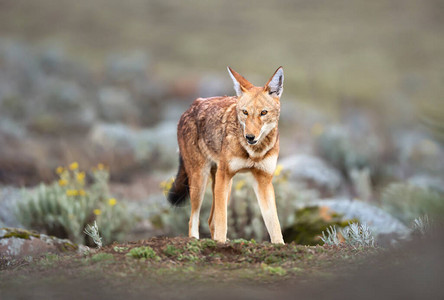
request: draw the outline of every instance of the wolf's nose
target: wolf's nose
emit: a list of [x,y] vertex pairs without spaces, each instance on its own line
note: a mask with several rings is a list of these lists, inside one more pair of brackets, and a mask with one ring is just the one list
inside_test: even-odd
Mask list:
[[247,134],[246,137],[247,140],[251,142],[254,141],[255,137],[255,136],[251,134]]

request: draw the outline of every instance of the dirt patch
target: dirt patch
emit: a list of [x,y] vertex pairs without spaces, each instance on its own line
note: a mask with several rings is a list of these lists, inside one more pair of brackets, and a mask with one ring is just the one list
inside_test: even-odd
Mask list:
[[71,275],[88,274],[88,276],[97,276],[107,281],[114,282],[123,280],[130,285],[139,280],[147,280],[166,283],[172,281],[180,282],[192,278],[197,282],[229,283],[251,281],[255,282],[287,280],[291,278],[305,278],[321,276],[328,277],[331,272],[357,265],[361,260],[381,251],[374,249],[355,249],[347,247],[302,246],[293,244],[279,245],[268,243],[257,243],[253,240],[249,241],[241,239],[220,243],[207,239],[155,237],[148,240],[110,245],[101,249],[82,254],[61,256],[52,254],[48,254],[32,261],[21,260],[7,263],[2,261],[3,274],[0,278],[11,278],[24,274],[28,277],[50,278]]
[[61,255],[49,254],[33,260],[21,259],[9,261],[0,258],[0,294],[7,299],[142,299],[198,299],[211,297],[211,299],[253,299],[292,298],[297,295],[298,299],[375,299],[392,299],[395,292],[405,299],[412,295],[435,295],[442,294],[437,283],[443,277],[434,275],[444,274],[441,262],[443,248],[442,237],[419,242],[415,241],[392,250],[365,248],[306,246],[292,244],[278,245],[241,240],[235,240],[222,244],[206,239],[172,238],[160,237],[147,240],[108,246],[100,250],[76,255]]

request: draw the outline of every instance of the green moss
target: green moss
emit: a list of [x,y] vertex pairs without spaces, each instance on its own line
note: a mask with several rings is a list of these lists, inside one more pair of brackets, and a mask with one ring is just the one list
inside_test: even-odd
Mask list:
[[202,259],[196,255],[191,254],[187,255],[179,254],[177,258],[179,261],[183,261],[196,262]]
[[196,241],[192,241],[187,244],[186,249],[188,251],[195,254],[200,254],[202,249],[202,245],[197,239]]
[[202,249],[211,248],[216,248],[217,246],[217,242],[215,240],[209,239],[201,239],[203,240],[199,240],[200,244]]
[[279,257],[274,255],[269,255],[271,256],[267,256],[264,260],[264,263],[268,264],[272,264],[281,262],[282,260],[283,259]]
[[174,257],[182,253],[184,251],[181,249],[176,248],[174,245],[167,245],[165,249],[163,251],[164,254],[171,257]]
[[140,259],[149,259],[157,261],[158,261],[162,260],[160,258],[152,248],[148,246],[143,246],[141,247],[137,247],[130,250],[127,254],[127,256]]
[[287,271],[281,267],[272,267],[268,265],[263,263],[262,265],[261,263],[261,269],[265,272],[271,275],[274,275],[283,276],[287,274]]
[[106,261],[110,261],[114,260],[114,258],[112,254],[108,253],[99,253],[97,254],[96,254],[91,257],[91,261],[95,262]]
[[75,244],[71,242],[65,242],[61,244],[59,244],[58,249],[63,252],[67,252],[74,251],[78,249],[78,245]]
[[116,246],[112,249],[116,252],[121,253],[128,251],[129,248],[127,247],[120,246]]
[[22,229],[14,228],[6,228],[4,229],[8,232],[2,236],[4,237],[2,238],[10,238],[12,237],[24,239],[28,239],[29,241],[30,237],[33,237],[40,238],[40,234],[26,230]]
[[345,220],[341,214],[325,210],[318,206],[314,206],[310,207],[305,207],[296,211],[295,214],[295,223],[289,227],[283,229],[284,240],[287,242],[294,242],[298,244],[309,245],[318,245],[323,243],[320,237],[323,231],[324,231],[330,226],[334,226],[342,228],[348,226],[349,222],[358,222],[355,219]]

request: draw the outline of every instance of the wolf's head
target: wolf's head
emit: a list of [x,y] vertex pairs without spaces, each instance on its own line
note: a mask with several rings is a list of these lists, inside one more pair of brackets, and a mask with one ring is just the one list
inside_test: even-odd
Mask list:
[[277,126],[280,112],[280,99],[283,89],[284,76],[282,67],[278,68],[273,75],[263,87],[256,87],[238,73],[228,67],[228,71],[234,83],[234,88],[238,97],[236,108],[238,119],[243,129],[244,136],[248,144],[253,145],[260,143],[262,139],[266,136]]

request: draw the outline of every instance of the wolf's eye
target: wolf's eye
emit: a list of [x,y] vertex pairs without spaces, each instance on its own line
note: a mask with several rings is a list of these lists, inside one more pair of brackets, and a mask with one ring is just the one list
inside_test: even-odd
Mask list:
[[261,116],[263,116],[267,114],[269,112],[266,110],[262,110],[261,112]]
[[244,115],[248,115],[248,114],[247,110],[242,110],[242,111]]

